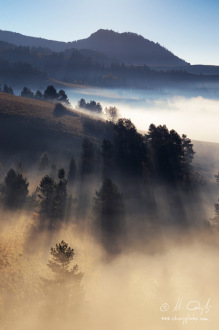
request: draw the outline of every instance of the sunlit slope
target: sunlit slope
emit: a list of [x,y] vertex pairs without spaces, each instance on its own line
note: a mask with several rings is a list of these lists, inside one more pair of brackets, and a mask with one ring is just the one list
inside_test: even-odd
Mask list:
[[70,110],[64,114],[58,117],[54,115],[55,104],[50,102],[40,101],[9,95],[4,93],[0,93],[0,152],[10,152],[13,154],[17,152],[29,152],[31,151],[35,153],[45,151],[61,151],[66,152],[71,149],[76,149],[76,151],[80,149],[82,139],[85,137],[91,138],[95,143],[99,143],[102,137],[105,133],[105,125],[103,121],[98,120],[94,120],[73,110]]

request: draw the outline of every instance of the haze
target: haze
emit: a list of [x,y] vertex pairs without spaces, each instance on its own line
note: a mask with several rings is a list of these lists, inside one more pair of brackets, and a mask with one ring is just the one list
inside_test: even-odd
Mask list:
[[219,92],[215,89],[202,92],[200,97],[198,92],[182,92],[166,90],[167,91],[154,91],[124,90],[89,88],[84,89],[75,89],[69,90],[70,99],[73,105],[82,97],[88,100],[94,99],[100,101],[103,107],[111,105],[116,106],[119,110],[122,117],[131,119],[138,129],[142,131],[146,131],[151,123],[158,125],[165,125],[170,129],[174,129],[181,134],[185,134],[194,140],[219,143],[219,132],[218,128],[219,116]]

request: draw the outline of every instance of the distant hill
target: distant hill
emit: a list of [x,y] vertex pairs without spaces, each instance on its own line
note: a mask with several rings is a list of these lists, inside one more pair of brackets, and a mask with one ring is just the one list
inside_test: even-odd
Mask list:
[[89,37],[85,39],[71,42],[67,42],[54,41],[45,39],[26,36],[18,33],[0,30],[0,40],[11,43],[18,46],[39,47],[47,48],[53,51],[60,52],[71,48],[82,49],[87,49],[99,52],[112,59],[123,62],[127,64],[140,65],[159,65],[184,66],[188,64],[157,43],[148,40],[137,34],[128,32],[129,33],[118,33],[111,30],[105,30],[101,29],[94,33]]
[[[24,41],[31,40],[32,47],[13,45],[13,37],[9,43],[0,40],[0,82],[2,85],[6,83],[10,85],[14,88],[21,89],[26,85],[31,88],[36,89],[44,89],[49,78],[67,83],[103,87],[124,88],[128,87],[135,88],[147,88],[176,87],[176,86],[189,88],[201,83],[218,83],[219,79],[219,72],[218,67],[204,66],[195,66],[189,65],[181,60],[161,46],[132,33],[123,33],[121,34],[106,30],[99,30],[86,39],[71,43],[61,43],[61,47],[72,47],[61,52],[55,52],[49,48],[52,44],[48,40],[34,38],[28,37],[24,37]],[[142,65],[146,60],[149,61],[147,65]],[[44,40],[44,47],[39,43]],[[154,65],[149,65],[153,60]],[[19,37],[17,41],[23,39]]]
[[212,75],[219,75],[219,66],[207,65],[192,65],[190,66],[184,67],[183,69],[190,73],[195,74]]
[[144,65],[181,65],[179,66],[188,64],[157,43],[148,40],[137,34],[128,32],[126,33],[117,33],[111,30],[105,30],[101,29],[91,35],[89,38],[73,42],[71,44],[73,48],[81,49],[85,48],[90,49],[101,52],[108,56],[112,58],[116,58],[127,64]]
[[150,66],[150,68],[154,70],[159,71],[161,70],[166,72],[172,70],[178,70],[185,71],[192,74],[201,75],[210,75],[214,76],[215,75],[219,75],[219,66],[213,65],[195,65],[177,66],[158,66],[154,65],[156,66]]
[[7,31],[0,30],[0,40],[9,43],[13,44],[17,46],[36,47],[48,48],[49,49],[58,52],[62,51],[71,47],[72,46],[68,47],[68,43],[50,40],[28,36],[23,35],[19,33]]

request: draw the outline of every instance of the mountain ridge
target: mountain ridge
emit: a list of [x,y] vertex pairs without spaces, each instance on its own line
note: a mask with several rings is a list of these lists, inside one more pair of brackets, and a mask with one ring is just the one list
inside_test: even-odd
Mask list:
[[48,48],[53,51],[60,52],[73,48],[80,49],[88,49],[102,53],[106,56],[120,61],[126,64],[141,65],[165,65],[184,66],[189,64],[178,57],[168,50],[157,43],[144,38],[143,36],[130,32],[119,33],[112,30],[99,29],[99,30],[93,33],[87,38],[70,42],[66,42],[51,40],[23,35],[19,33],[0,30],[0,40],[14,44],[18,46],[39,47]]

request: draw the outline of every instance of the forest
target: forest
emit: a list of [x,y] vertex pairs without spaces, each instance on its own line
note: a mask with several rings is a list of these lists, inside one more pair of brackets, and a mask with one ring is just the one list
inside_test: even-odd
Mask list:
[[219,71],[218,17],[219,1],[86,1],[29,1],[1,1],[0,10],[1,23],[0,28],[0,330],[218,330],[219,282]]
[[[136,253],[136,263],[155,254],[162,256],[163,250],[181,249],[187,239],[191,245],[204,234],[207,247],[211,240],[216,242],[219,217],[218,204],[215,204],[215,217],[207,218],[204,200],[208,190],[205,180],[193,164],[196,154],[191,139],[184,134],[180,135],[173,129],[169,129],[164,125],[152,124],[141,134],[129,118],[121,118],[118,108],[110,106],[104,109],[106,115],[105,120],[93,119],[80,114],[81,109],[85,109],[92,113],[103,113],[103,108],[99,102],[80,99],[75,110],[69,106],[69,101],[65,91],[58,91],[51,85],[46,88],[44,92],[33,92],[25,86],[20,95],[24,98],[12,96],[13,90],[10,86],[4,85],[2,97],[13,98],[14,102],[25,99],[31,106],[35,104],[44,109],[44,122],[46,118],[46,112],[51,111],[53,121],[63,123],[64,118],[83,122],[84,132],[79,135],[77,140],[69,136],[67,141],[62,126],[57,125],[57,139],[62,138],[59,146],[54,147],[54,134],[47,142],[47,148],[39,155],[40,150],[46,145],[42,143],[50,133],[48,125],[44,127],[34,117],[35,128],[39,125],[42,142],[36,134],[29,117],[20,119],[22,112],[17,114],[21,122],[16,122],[18,135],[23,130],[38,142],[38,149],[29,146],[24,134],[18,144],[11,144],[11,149],[7,151],[7,161],[1,148],[0,188],[1,239],[0,244],[1,257],[0,281],[0,317],[2,324],[11,329],[37,329],[41,327],[48,329],[71,328],[73,323],[86,330],[90,321],[93,329],[100,329],[105,323],[104,318],[98,318],[96,308],[89,299],[94,299],[98,306],[106,297],[100,294],[101,286],[94,291],[101,273],[108,282],[119,285],[113,278],[115,271],[122,272],[127,261],[125,256]],[[155,286],[148,277],[148,290],[160,290],[163,299],[165,294],[164,286],[169,285],[171,289],[170,274],[162,268],[148,270],[152,277],[161,276]],[[125,276],[127,281],[131,281],[129,290],[138,290],[138,285],[134,284],[129,270]],[[120,295],[128,301],[127,310],[137,301],[130,301],[130,291],[127,297],[119,288]],[[30,108],[26,112],[27,116],[40,113],[40,107],[37,111]],[[133,315],[132,324],[139,324]],[[9,119],[15,122],[16,113]],[[125,318],[120,315],[122,323],[126,324]],[[141,266],[137,264],[137,272],[141,270]],[[159,303],[154,295],[154,303]],[[218,174],[216,180],[218,185]]]
[[165,70],[156,70],[152,67],[145,65],[138,65],[126,64],[116,59],[109,59],[102,53],[86,49],[79,50],[73,48],[60,52],[56,52],[46,48],[38,47],[32,47],[16,46],[6,42],[0,41],[0,58],[1,80],[8,84],[13,85],[17,88],[21,88],[22,85],[28,85],[32,88],[45,88],[48,80],[52,78],[57,80],[75,84],[95,86],[111,88],[163,88],[167,87],[174,88],[177,86],[182,89],[186,89],[190,86],[198,88],[200,84],[210,83],[214,84],[218,84],[218,74],[206,74],[204,75],[195,73],[187,71],[187,67],[171,67]]

